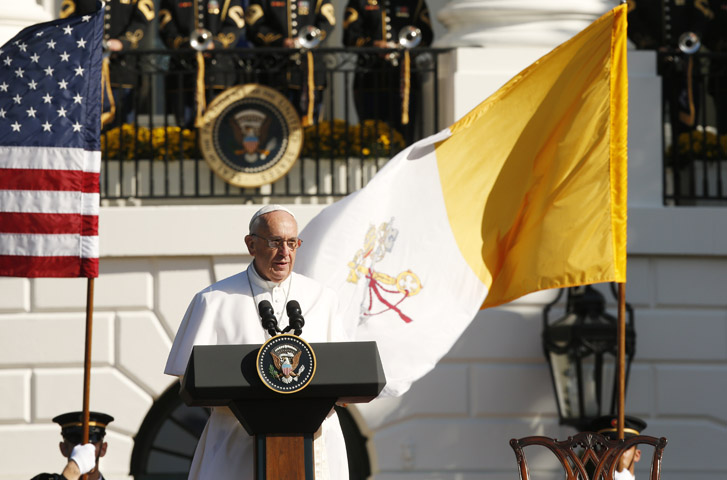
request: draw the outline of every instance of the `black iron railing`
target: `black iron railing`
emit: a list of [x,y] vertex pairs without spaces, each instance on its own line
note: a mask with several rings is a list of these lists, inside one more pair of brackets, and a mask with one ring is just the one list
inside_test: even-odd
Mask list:
[[664,203],[668,205],[727,205],[727,53],[700,53],[689,55],[679,52],[663,52],[658,55],[663,88],[664,141]]
[[[369,108],[364,121],[360,118],[353,87],[357,73],[368,72],[366,80],[374,91],[390,90],[390,98],[397,99],[401,83],[389,81],[393,72],[399,72],[404,61],[403,52],[397,50],[316,48],[311,76],[316,84],[324,87],[318,90],[320,100],[311,125],[304,128],[304,141],[300,157],[287,174],[273,183],[254,188],[241,188],[229,184],[210,169],[199,147],[199,131],[194,126],[194,98],[197,81],[197,60],[194,53],[179,54],[165,50],[136,51],[112,58],[116,67],[112,72],[112,80],[120,78],[125,85],[114,90],[116,113],[113,124],[106,126],[102,134],[101,197],[106,200],[128,199],[157,200],[238,197],[245,201],[254,201],[266,197],[322,197],[334,199],[359,189],[392,157],[407,145],[444,127],[439,124],[438,73],[443,49],[416,49],[411,52],[409,82],[412,115],[407,125],[398,124],[399,104],[394,101],[374,106],[366,96],[362,102]],[[302,75],[308,75],[301,65],[307,60],[305,51],[271,48],[267,49],[241,49],[215,53],[206,59],[205,89],[208,103],[230,86],[255,83],[271,86],[295,101],[290,85],[300,84]]]

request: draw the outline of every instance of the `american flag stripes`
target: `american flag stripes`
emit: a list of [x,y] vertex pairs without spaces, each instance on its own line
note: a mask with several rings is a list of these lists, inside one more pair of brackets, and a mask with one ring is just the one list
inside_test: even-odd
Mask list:
[[98,277],[98,231],[99,197],[101,88],[103,13],[101,8],[94,15],[76,16],[27,27],[0,48],[0,275],[23,277]]

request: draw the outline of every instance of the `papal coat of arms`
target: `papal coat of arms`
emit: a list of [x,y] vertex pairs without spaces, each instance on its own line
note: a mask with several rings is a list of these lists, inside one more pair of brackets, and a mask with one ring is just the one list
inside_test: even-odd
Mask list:
[[377,271],[377,263],[381,262],[387,254],[392,251],[399,232],[393,226],[394,218],[387,222],[383,222],[378,227],[371,225],[365,236],[363,247],[355,253],[352,261],[348,263],[349,271],[347,282],[356,283],[363,279],[366,284],[366,292],[360,306],[359,323],[363,323],[370,317],[392,311],[396,313],[403,321],[408,323],[413,320],[402,309],[402,305],[405,300],[419,293],[422,287],[419,277],[412,271],[408,269],[400,272],[394,276],[389,274]]

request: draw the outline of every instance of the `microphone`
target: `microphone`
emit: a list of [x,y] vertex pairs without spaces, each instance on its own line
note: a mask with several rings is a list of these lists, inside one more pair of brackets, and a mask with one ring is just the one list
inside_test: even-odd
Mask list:
[[260,317],[263,328],[268,331],[271,336],[275,336],[280,331],[278,328],[277,320],[274,315],[274,311],[272,306],[270,302],[266,300],[263,300],[259,303],[258,308]]
[[294,334],[299,336],[302,332],[302,329],[305,323],[304,319],[302,315],[301,308],[298,302],[294,300],[287,302],[286,309],[289,320],[289,327],[286,328],[286,330],[293,329],[295,330]]

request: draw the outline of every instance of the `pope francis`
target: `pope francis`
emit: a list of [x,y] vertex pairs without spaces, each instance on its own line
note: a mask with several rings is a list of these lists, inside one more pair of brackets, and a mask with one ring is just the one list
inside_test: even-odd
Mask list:
[[[299,302],[306,323],[301,337],[308,342],[347,341],[342,325],[334,320],[338,300],[332,290],[311,279],[293,272],[297,249],[301,246],[296,219],[290,211],[279,205],[267,205],[253,215],[245,242],[253,261],[246,270],[213,284],[195,295],[186,312],[175,338],[165,369],[166,375],[183,376],[193,345],[246,344],[263,344],[270,336],[260,323],[257,306],[263,299],[271,302],[281,330],[289,324],[285,306],[293,299]],[[189,480],[254,480],[253,440],[227,407],[215,407],[199,440],[189,473]],[[344,480],[349,478],[345,444],[342,431],[336,413],[332,412],[314,436],[315,480]]]

